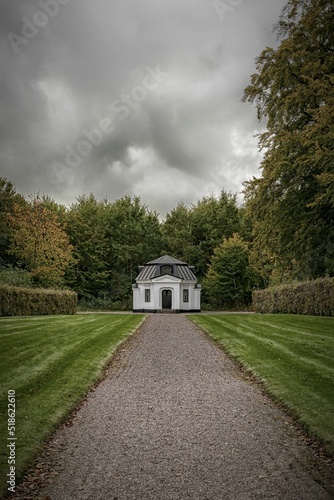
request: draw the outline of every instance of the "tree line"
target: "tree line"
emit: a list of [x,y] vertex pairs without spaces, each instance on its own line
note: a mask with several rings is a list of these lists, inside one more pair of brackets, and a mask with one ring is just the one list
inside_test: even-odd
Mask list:
[[259,120],[266,119],[266,131],[259,135],[259,146],[264,152],[260,176],[244,183],[245,204],[239,207],[235,194],[222,190],[221,195],[205,197],[190,207],[181,202],[169,212],[163,221],[137,197],[125,196],[117,201],[97,200],[93,194],[81,196],[68,208],[58,204],[47,195],[25,198],[16,192],[12,182],[0,178],[0,266],[0,280],[49,287],[69,287],[76,291],[84,304],[117,307],[131,307],[131,286],[137,273],[137,266],[166,253],[195,266],[197,276],[203,287],[203,298],[208,307],[242,307],[249,304],[252,289],[334,275],[334,31],[334,8],[332,0],[289,0],[275,28],[280,42],[276,49],[266,48],[256,60],[256,73],[251,76],[251,82],[244,92],[243,101],[255,102]]
[[[213,255],[224,241],[227,252],[236,252],[240,245],[244,251],[243,266],[248,266],[248,243],[251,233],[244,209],[238,206],[235,195],[223,191],[219,197],[205,197],[189,208],[182,202],[169,212],[164,221],[159,221],[159,214],[142,203],[139,197],[126,196],[113,202],[97,200],[93,194],[80,196],[69,208],[57,203],[47,195],[25,198],[16,192],[12,183],[6,179],[0,179],[0,212],[2,231],[0,246],[1,280],[13,278],[20,283],[50,287],[69,287],[77,292],[82,302],[92,305],[107,304],[120,307],[131,306],[131,289],[139,266],[163,254],[169,254],[195,266],[198,280],[205,280]],[[240,285],[235,286],[237,278],[235,273],[234,278],[235,299],[244,304],[246,289],[241,292]]]

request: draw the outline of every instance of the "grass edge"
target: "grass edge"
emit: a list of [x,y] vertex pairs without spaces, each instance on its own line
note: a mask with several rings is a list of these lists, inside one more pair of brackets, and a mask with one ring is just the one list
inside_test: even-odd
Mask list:
[[[35,484],[39,483],[38,479],[41,474],[46,473],[47,463],[41,464],[41,467],[37,467],[41,457],[46,451],[50,443],[57,432],[63,428],[70,427],[77,414],[83,405],[87,400],[91,392],[95,391],[99,384],[105,380],[114,364],[124,347],[134,339],[135,335],[139,333],[148,316],[144,315],[143,319],[133,328],[129,332],[126,337],[118,342],[114,347],[109,356],[99,370],[101,372],[95,378],[82,396],[78,398],[71,408],[67,409],[52,426],[47,436],[32,452],[31,457],[22,469],[16,473],[16,490],[14,495],[6,490],[0,493],[5,496],[1,497],[5,499],[10,498],[15,499],[17,495],[24,492],[23,488],[26,482],[30,480]],[[33,489],[29,492],[29,496],[34,493]],[[45,474],[44,480],[48,477]]]
[[231,353],[225,345],[214,338],[212,334],[201,325],[196,322],[196,316],[187,315],[187,318],[195,324],[203,333],[210,342],[221,350],[235,366],[244,381],[252,384],[258,387],[262,394],[270,399],[270,401],[283,411],[301,439],[309,446],[311,447],[316,459],[324,461],[334,467],[334,449],[326,443],[307,425],[299,417],[297,412],[287,404],[285,400],[277,396],[270,388],[267,382],[259,375],[247,364]]

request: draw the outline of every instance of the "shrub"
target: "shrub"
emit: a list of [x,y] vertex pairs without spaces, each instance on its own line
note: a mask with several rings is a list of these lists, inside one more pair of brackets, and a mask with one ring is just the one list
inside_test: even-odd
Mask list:
[[293,284],[282,285],[262,290],[253,291],[252,297],[253,299],[253,307],[255,312],[266,313],[308,314],[309,315],[334,316],[334,278],[325,277],[327,278],[321,278],[311,281],[298,282]]
[[33,280],[31,274],[27,270],[18,268],[8,267],[0,268],[0,284],[5,284],[14,286],[29,287],[33,287],[34,285]]
[[94,297],[88,298],[86,297],[79,300],[79,306],[80,310],[100,310],[107,311],[111,310],[116,311],[132,311],[132,300],[117,301],[113,300],[109,297],[105,298],[98,297]]
[[35,315],[66,314],[73,314],[76,312],[77,300],[77,295],[74,291],[62,290],[23,288],[0,284],[0,316],[12,316]]

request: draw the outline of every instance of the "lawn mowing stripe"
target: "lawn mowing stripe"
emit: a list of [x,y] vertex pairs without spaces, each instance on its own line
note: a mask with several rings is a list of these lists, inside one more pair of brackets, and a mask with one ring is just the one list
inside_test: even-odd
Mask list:
[[333,337],[329,335],[325,335],[324,333],[316,333],[311,331],[307,332],[306,330],[301,330],[289,327],[284,327],[277,325],[271,324],[270,322],[262,321],[261,323],[273,329],[277,329],[285,332],[287,331],[299,334],[305,336],[314,338],[315,337],[319,337],[323,338],[332,339]]
[[[84,336],[74,341],[68,337],[66,330],[66,322],[63,330],[57,336],[47,334],[42,335],[33,328],[33,333],[30,334],[30,339],[31,347],[21,347],[18,355],[16,355],[11,341],[4,338],[2,342],[3,347],[2,351],[3,359],[8,360],[7,365],[6,375],[3,380],[4,384],[8,384],[14,375],[18,383],[22,380],[19,374],[22,370],[22,375],[27,381],[27,367],[31,366],[33,370],[28,378],[31,379],[48,368],[50,362],[53,362],[62,357],[65,351],[71,351],[77,345],[81,345],[85,340]],[[109,330],[111,325],[107,324],[101,327],[94,328],[90,335],[96,338],[100,331]],[[113,320],[112,325],[113,328],[123,320],[118,318]],[[57,321],[55,326],[59,326],[61,322]],[[42,326],[44,332],[46,326]],[[29,353],[34,354],[29,357]],[[21,340],[16,339],[17,343]]]
[[[334,375],[334,367],[323,362],[323,356],[321,356],[313,350],[309,352],[309,356],[301,356],[292,349],[287,347],[284,344],[285,338],[275,333],[271,334],[271,338],[254,333],[256,329],[252,328],[253,332],[248,330],[250,330],[248,324],[246,329],[236,325],[235,328],[230,328],[231,333],[234,332],[239,334],[239,338],[234,338],[233,343],[234,347],[230,347],[232,353],[235,354],[235,346],[239,346],[242,350],[245,345],[254,351],[259,351],[264,350],[265,355],[274,347],[286,361],[284,365],[288,366],[292,359],[295,364],[301,366],[301,371],[305,372],[305,364],[314,367],[322,367],[326,373],[321,375],[324,383],[333,373]],[[275,336],[280,338],[281,343],[271,339]],[[326,356],[326,360],[333,365],[332,359]],[[214,322],[219,324],[219,319],[213,318]],[[288,339],[286,343],[292,344],[292,339]],[[255,341],[250,344],[246,339]],[[318,359],[310,359],[310,356],[311,356]],[[250,367],[253,365],[247,363]],[[237,356],[239,360],[241,356]]]
[[[49,341],[45,337],[45,342],[39,343],[39,347],[43,348],[45,344],[49,346],[48,350],[52,349],[53,352],[46,358],[42,352],[30,358],[29,363],[25,362],[25,373],[23,370],[24,379],[21,383],[21,392],[27,393],[31,394],[31,386],[36,390],[56,373],[67,367],[73,360],[73,356],[77,357],[94,344],[100,338],[106,334],[109,335],[110,325],[104,325],[99,328],[94,328],[89,338],[78,338],[78,340],[64,347],[62,351],[57,350],[58,346]],[[12,372],[16,372],[16,362],[8,374],[10,379]],[[113,322],[112,327],[119,323],[122,319],[118,319]],[[29,366],[33,367],[27,375],[26,369]],[[23,351],[24,356],[21,356],[21,360],[24,358],[27,351]],[[34,340],[37,334],[35,334],[32,340]],[[35,343],[31,349],[33,352]],[[59,338],[57,343],[59,345]]]
[[[116,348],[143,320],[143,315],[122,314],[117,317],[85,316],[50,317],[21,319],[11,318],[11,322],[0,323],[1,328],[15,324],[18,319],[19,326],[26,325],[27,335],[14,335],[11,342],[0,336],[0,345],[6,344],[6,354],[1,348],[1,384],[3,388],[0,409],[5,415],[7,404],[7,389],[16,389],[17,413],[16,430],[20,444],[17,459],[18,472],[22,471],[24,467],[36,453],[43,441],[84,395],[97,379]],[[37,352],[35,357],[25,358],[27,356],[13,355],[9,379],[7,373],[7,366],[10,354],[14,352],[26,351],[29,344],[36,346]],[[6,464],[6,454],[1,450],[0,468]],[[0,434],[5,435],[5,418],[0,421]],[[35,319],[38,324],[36,329]],[[1,484],[0,490],[5,485]],[[60,355],[56,354],[59,349]]]
[[324,442],[330,451],[334,454],[334,389],[334,318],[328,318],[309,316],[279,315],[251,315],[247,316],[235,314],[226,316],[192,316],[193,321],[203,328],[235,358],[265,384],[266,390],[283,403],[311,434]]
[[[334,367],[327,366],[326,364],[321,362],[319,358],[324,357],[317,353],[312,350],[313,357],[317,357],[317,360],[310,359],[306,356],[301,356],[293,350],[288,348],[284,344],[285,339],[281,335],[277,337],[280,337],[281,342],[274,341],[272,338],[276,334],[272,334],[271,339],[265,338],[240,328],[236,328],[236,330],[241,336],[246,337],[251,337],[260,344],[267,347],[275,347],[285,355],[291,356],[292,359],[295,359],[295,362],[299,363],[304,363],[312,365],[317,366],[321,365],[326,371],[334,373]],[[327,361],[332,361],[330,358],[326,357]],[[295,343],[299,341],[294,340]],[[254,347],[257,345],[255,343]]]
[[[319,347],[315,347],[312,343],[299,339],[294,336],[290,335],[291,329],[288,327],[284,329],[280,327],[280,331],[284,331],[285,335],[271,331],[269,338],[267,334],[259,332],[256,328],[249,325],[239,325],[232,325],[230,331],[240,334],[240,338],[248,336],[251,336],[260,343],[272,345],[298,359],[304,360],[306,363],[317,365],[321,364],[327,371],[334,373],[333,361],[332,358],[326,349],[322,346],[322,352],[318,352]],[[304,346],[305,355],[301,356],[299,350],[297,354],[293,348],[296,347],[296,343]],[[217,317],[212,317],[213,321],[218,324],[222,324]],[[270,323],[266,322],[261,322],[267,326],[270,327]],[[279,339],[279,342],[273,340],[274,337]],[[234,344],[237,339],[233,339]],[[237,342],[241,345],[242,341]],[[291,347],[286,347],[288,345]]]

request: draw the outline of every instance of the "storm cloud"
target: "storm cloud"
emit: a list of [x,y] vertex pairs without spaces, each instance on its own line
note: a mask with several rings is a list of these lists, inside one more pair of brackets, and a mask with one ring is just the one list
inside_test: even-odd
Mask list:
[[0,6],[1,103],[0,110],[0,175],[11,179],[17,190],[26,194],[34,192],[47,193],[61,203],[70,204],[82,193],[93,193],[99,199],[106,197],[111,201],[126,194],[141,196],[143,201],[163,215],[180,201],[191,204],[203,196],[224,190],[241,193],[242,182],[259,173],[260,156],[254,135],[266,124],[258,124],[254,107],[241,102],[242,93],[255,69],[254,60],[266,46],[275,46],[277,42],[272,28],[286,2],[275,0],[169,0],[2,0]]

